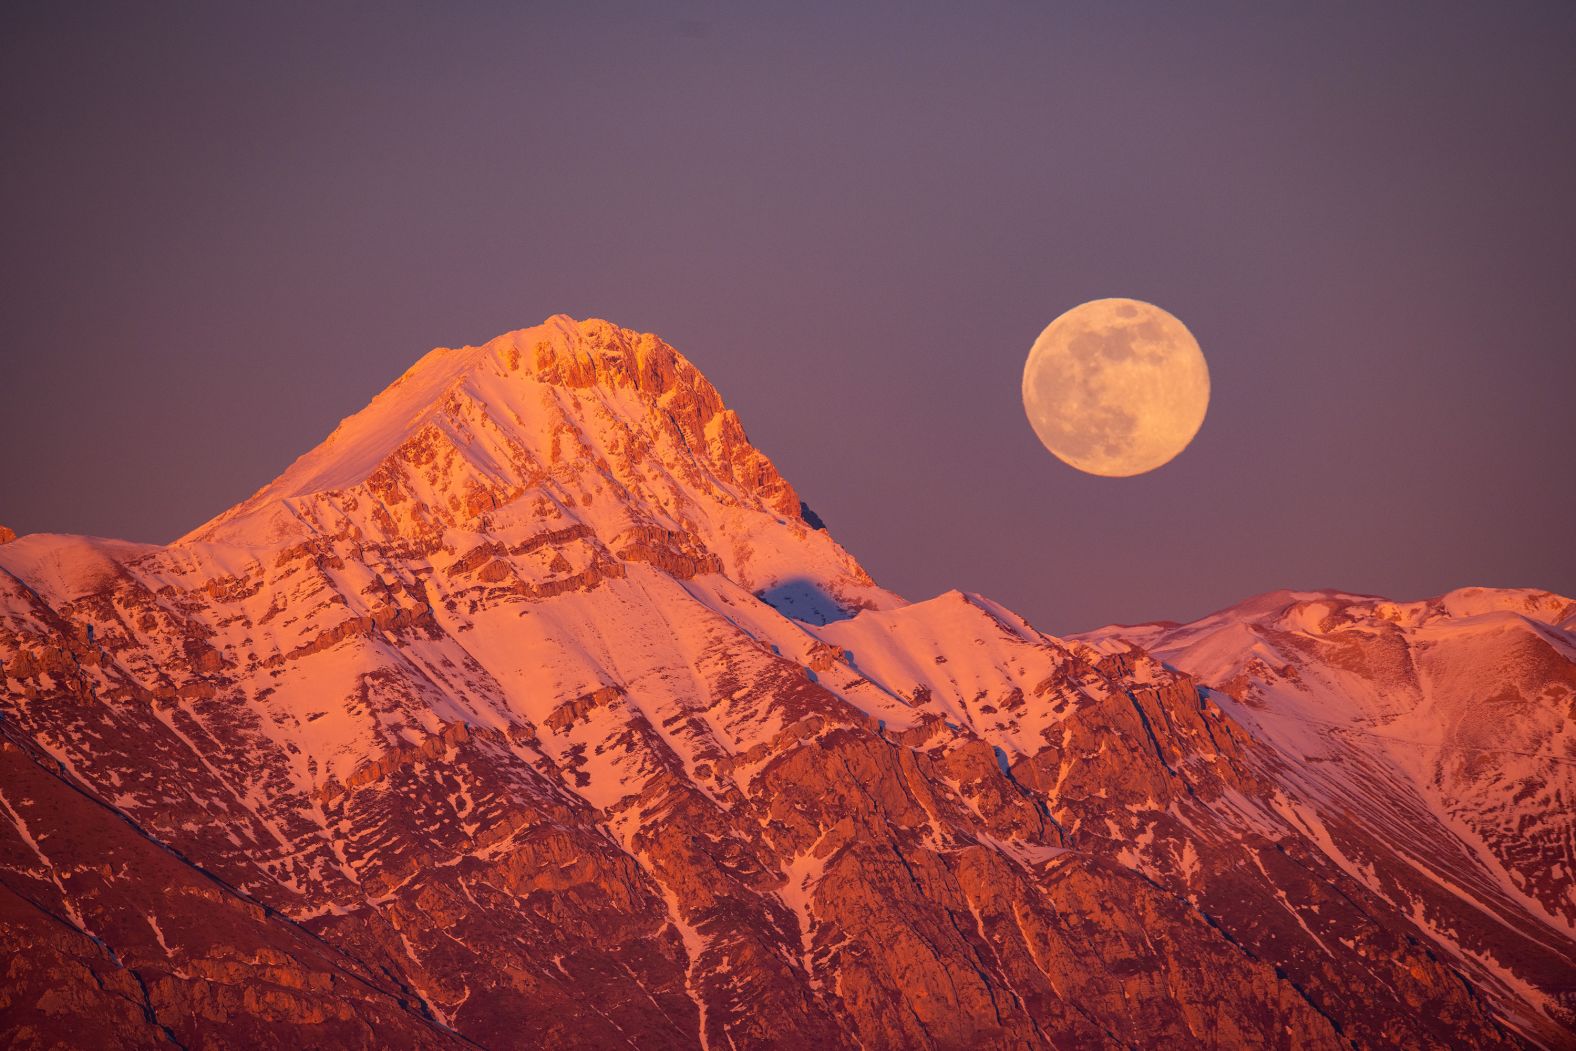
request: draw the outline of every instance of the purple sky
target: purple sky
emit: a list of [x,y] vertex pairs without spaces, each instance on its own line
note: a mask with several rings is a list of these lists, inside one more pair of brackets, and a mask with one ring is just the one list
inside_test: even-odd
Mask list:
[[[1576,191],[1576,4],[1192,4],[816,5],[435,5],[6,4],[0,11],[0,524],[166,541],[253,492],[434,345],[476,342],[560,311],[659,332],[699,365],[832,530],[884,584],[917,599],[954,586],[990,594],[1051,631],[1201,613],[1271,587],[1333,587],[1413,598],[1468,584],[1540,586],[1576,594]],[[1040,448],[1018,402],[1022,361],[1039,330],[1066,307],[1105,295],[1149,299],[1182,318],[1203,345],[1214,379],[1211,412],[1192,448],[1155,474],[1120,481],[1077,475]]]

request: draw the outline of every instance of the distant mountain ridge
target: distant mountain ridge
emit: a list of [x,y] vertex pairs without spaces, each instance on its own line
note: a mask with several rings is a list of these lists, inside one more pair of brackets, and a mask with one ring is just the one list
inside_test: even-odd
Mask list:
[[[1576,668],[1576,600],[1534,589],[1462,588],[1430,600],[1403,602],[1331,592],[1273,592],[1189,624],[1107,628],[1080,637],[1103,649],[1133,644],[1204,682],[1216,684],[1215,701],[1283,757],[1289,779],[1355,824],[1351,835],[1384,841],[1385,852],[1366,859],[1366,878],[1439,940],[1457,946],[1463,971],[1485,988],[1504,983],[1557,1013],[1576,986],[1566,947],[1576,925]],[[1346,850],[1352,865],[1362,866],[1360,844]]]
[[166,547],[58,535],[27,535],[0,546],[0,942],[11,962],[0,992],[0,1029],[16,1046],[674,1047],[1576,1047],[1576,740],[1576,602],[1541,592],[1468,589],[1421,604],[1313,592],[1267,596],[1189,625],[1139,625],[1057,640],[989,599],[956,591],[913,604],[881,588],[829,534],[695,367],[656,336],[562,316],[475,347],[435,350],[257,494]]

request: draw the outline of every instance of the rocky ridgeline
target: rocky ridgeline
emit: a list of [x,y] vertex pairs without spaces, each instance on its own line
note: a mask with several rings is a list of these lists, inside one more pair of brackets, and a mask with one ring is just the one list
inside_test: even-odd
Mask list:
[[[478,347],[435,351],[261,492],[168,548],[55,536],[22,537],[0,551],[0,867],[1,1029],[16,1046],[675,1047],[1500,1047],[1573,1045],[1570,782],[1570,612],[1486,592],[1441,619],[1400,607],[1336,616],[1272,604],[1221,616],[1250,632],[1236,651],[1206,622],[1052,639],[987,599],[954,592],[914,605],[880,589],[809,513],[697,370],[658,338],[560,317]],[[1526,767],[1460,758],[1489,731],[1467,717],[1484,703]]]

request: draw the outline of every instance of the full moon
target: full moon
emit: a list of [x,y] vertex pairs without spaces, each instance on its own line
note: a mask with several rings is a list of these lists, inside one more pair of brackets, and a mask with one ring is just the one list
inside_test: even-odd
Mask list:
[[1113,297],[1084,303],[1060,315],[1041,333],[1031,349],[1023,372],[1022,393],[1026,414],[1041,442],[1058,458],[1078,470],[1105,477],[1127,477],[1151,471],[1170,461],[1187,447],[1203,423],[1209,402],[1210,380],[1203,352],[1189,330],[1169,312],[1141,301]]

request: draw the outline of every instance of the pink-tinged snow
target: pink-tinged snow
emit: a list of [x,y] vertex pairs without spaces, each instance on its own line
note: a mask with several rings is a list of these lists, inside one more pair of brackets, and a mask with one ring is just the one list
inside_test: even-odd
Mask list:
[[427,442],[455,460],[436,479],[407,468],[400,473],[416,499],[387,509],[401,523],[412,508],[450,508],[456,495],[478,490],[510,492],[513,503],[498,515],[499,524],[527,516],[540,527],[546,515],[563,525],[585,524],[609,544],[641,526],[697,535],[731,578],[757,592],[785,582],[806,585],[848,607],[891,608],[902,600],[870,583],[848,554],[826,532],[777,514],[715,470],[726,413],[718,412],[707,422],[706,449],[693,449],[682,435],[653,423],[668,415],[667,405],[630,385],[565,386],[534,375],[531,364],[539,344],[548,345],[562,361],[585,353],[579,341],[605,323],[555,316],[542,325],[501,336],[480,347],[434,350],[280,476],[247,500],[190,533],[178,545],[206,542],[255,549],[276,548],[284,538],[334,530],[343,521],[374,535],[369,501],[351,499],[413,442]]
[[9,573],[49,601],[63,601],[92,591],[120,573],[123,563],[161,549],[156,546],[102,538],[62,534],[39,533],[26,535],[0,546],[0,570]]
[[[97,683],[132,682],[147,695],[109,703],[110,714],[178,742],[205,775],[190,828],[224,828],[233,846],[304,902],[299,919],[386,905],[414,875],[372,894],[390,837],[330,815],[344,785],[461,724],[519,765],[502,790],[555,793],[598,810],[620,848],[636,856],[652,813],[683,791],[727,811],[772,757],[773,738],[808,708],[832,724],[863,719],[887,734],[913,730],[938,757],[968,757],[1018,792],[1011,765],[1054,744],[1062,755],[1042,786],[1052,803],[1080,764],[1125,745],[1112,732],[1074,748],[1070,718],[1081,700],[1118,688],[1089,665],[1134,643],[1217,688],[1208,695],[1271,750],[1274,806],[1229,788],[1208,804],[1236,831],[1274,840],[1293,828],[1432,936],[1506,1003],[1542,1004],[1520,961],[1498,957],[1502,930],[1557,957],[1576,917],[1574,838],[1576,680],[1559,671],[1576,658],[1576,603],[1543,592],[1464,589],[1428,602],[1402,603],[1332,592],[1275,592],[1190,624],[1106,628],[1064,643],[989,600],[955,591],[912,605],[876,586],[836,542],[726,475],[727,420],[720,412],[686,438],[662,400],[627,384],[566,386],[531,371],[538,343],[572,356],[594,325],[560,317],[478,347],[434,351],[254,497],[166,548],[71,536],[29,536],[0,547],[0,620],[47,635],[38,598],[76,624],[96,626]],[[1154,878],[1171,869],[1188,885],[1204,870],[1191,822],[1200,812],[1137,796],[1088,822],[1115,843],[1119,862]],[[781,861],[780,900],[799,922],[801,968],[816,973],[816,890],[837,850],[824,840]],[[461,778],[435,794],[432,836],[478,834],[478,785]],[[688,990],[706,1020],[700,961],[711,943],[670,886],[662,886],[671,921],[689,955]],[[1056,863],[1063,849],[982,833],[972,839],[1029,871]],[[169,803],[115,776],[116,804],[162,833]],[[42,742],[68,770],[94,759],[98,741],[42,734]],[[170,679],[165,669],[189,667],[191,652],[206,652],[224,685]],[[1127,655],[1126,689],[1171,679],[1154,659]],[[943,779],[960,806],[980,816],[980,783]],[[949,850],[946,819],[926,805],[929,849]],[[1353,833],[1352,820],[1388,843],[1380,859]],[[1314,943],[1322,943],[1294,902],[1276,893]],[[1200,737],[1197,765],[1221,759]],[[528,775],[553,770],[552,789]]]
[[[1496,946],[1510,929],[1559,958],[1576,928],[1576,652],[1576,602],[1544,591],[1467,588],[1428,601],[1400,602],[1328,592],[1276,592],[1185,625],[1166,624],[1103,628],[1078,638],[1107,653],[1134,642],[1179,669],[1230,689],[1210,696],[1284,759],[1276,777],[1301,799],[1286,801],[1287,811],[1340,867],[1394,903],[1439,940],[1477,980],[1516,1001],[1544,1008],[1547,1000],[1517,968],[1526,961],[1496,958]],[[1350,855],[1331,828],[1348,819],[1380,836],[1414,874],[1400,877]],[[1442,891],[1449,906],[1417,895]]]
[[807,628],[819,639],[843,651],[845,663],[825,672],[820,680],[852,702],[902,728],[914,719],[900,704],[935,713],[1014,754],[1032,754],[1042,746],[1042,731],[1056,719],[1048,705],[1030,705],[1014,716],[1001,705],[1015,689],[1027,696],[1037,695],[1067,662],[1066,650],[1057,639],[1041,634],[1019,616],[980,596],[951,591],[932,599],[892,610],[866,610],[849,619]]
[[[632,715],[648,723],[692,773],[697,762],[749,749],[775,733],[775,716],[741,707],[729,720],[709,709],[711,685],[693,671],[734,631],[779,641],[779,660],[796,660],[814,640],[804,629],[752,595],[791,577],[851,607],[896,607],[902,600],[874,586],[830,535],[779,515],[712,469],[712,461],[654,422],[668,410],[630,385],[565,387],[532,374],[533,348],[544,341],[562,355],[585,354],[578,342],[599,324],[560,317],[476,347],[434,350],[260,492],[167,548],[61,535],[25,537],[0,549],[0,565],[57,607],[102,588],[113,578],[140,596],[187,595],[233,583],[236,594],[222,602],[183,603],[182,615],[229,668],[255,668],[232,692],[257,716],[253,729],[289,760],[285,775],[301,798],[312,798],[391,748],[418,742],[454,722],[503,730],[521,721],[540,727],[560,704],[612,683],[626,695],[541,743],[551,756],[589,777],[585,797],[605,806],[639,789],[645,752],[623,748],[613,723]],[[449,574],[465,555],[487,544],[519,545],[579,527],[587,533],[508,560],[515,579],[530,587],[585,571],[641,529],[694,537],[724,568],[681,583],[640,563],[625,563],[625,576],[540,600],[477,599],[474,579]],[[166,620],[147,628],[123,609],[95,612],[101,644],[132,643],[126,677],[153,691],[162,683],[158,654],[179,649]],[[355,632],[312,652],[311,647],[403,588],[443,629],[436,637]],[[396,559],[377,556],[360,542],[387,530],[375,513],[389,512],[397,527],[438,528],[440,547]],[[482,532],[429,514],[480,488],[503,495]],[[393,472],[410,498],[386,507],[366,482]],[[440,471],[423,471],[400,457],[416,441],[438,450]],[[277,552],[301,541],[319,545],[326,558],[281,560]],[[178,721],[159,715],[179,737],[212,716],[195,709]],[[236,799],[266,824],[270,819],[235,785]]]

